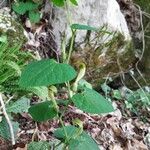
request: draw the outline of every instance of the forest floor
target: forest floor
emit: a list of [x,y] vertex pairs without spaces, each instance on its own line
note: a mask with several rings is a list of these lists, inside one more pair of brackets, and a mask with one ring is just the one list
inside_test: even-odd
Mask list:
[[[115,108],[115,112],[105,115],[92,115],[85,113],[70,105],[63,119],[65,123],[65,125],[69,125],[75,118],[79,118],[83,123],[84,130],[88,132],[96,141],[102,150],[146,150],[150,149],[150,112],[144,109],[145,107],[137,105],[135,106],[127,104],[127,100],[124,98],[117,98],[112,96],[115,90],[123,92],[121,87],[118,89],[111,89],[108,94],[112,101]],[[14,115],[14,120],[19,123],[19,131],[17,134],[17,143],[13,147],[10,141],[5,140],[0,137],[0,150],[9,150],[13,149],[18,150],[27,150],[27,144],[33,141],[48,141],[52,143],[56,140],[53,136],[54,130],[60,126],[60,122],[56,120],[47,121],[43,123],[37,123],[32,120],[31,116],[27,113],[21,113],[23,114]],[[57,52],[54,51],[50,53],[49,50],[49,46],[51,46],[51,49],[55,49],[55,44],[51,36],[50,30],[51,26],[47,23],[46,19],[49,14],[45,14],[39,24],[35,25],[30,24],[28,21],[22,23],[28,34],[30,32],[31,38],[33,34],[36,33],[36,38],[30,40],[23,48],[30,48],[37,55],[43,58],[48,57],[52,58],[53,57],[57,58]],[[31,100],[31,105],[41,100],[37,96],[33,96]],[[59,93],[58,97],[64,100],[66,96],[65,93]],[[101,94],[105,95],[105,92],[101,90]],[[23,20],[26,18],[22,18],[22,22]]]

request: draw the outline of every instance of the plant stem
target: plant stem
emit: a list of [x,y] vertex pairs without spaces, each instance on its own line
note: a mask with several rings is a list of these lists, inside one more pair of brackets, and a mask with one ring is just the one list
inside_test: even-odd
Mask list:
[[66,36],[64,35],[61,46],[62,52],[62,60],[64,64],[66,61]]
[[[69,100],[66,106],[65,106],[64,110],[59,117],[60,122],[64,131],[66,138],[65,143],[68,142],[69,138],[66,131],[62,118],[64,115],[67,109],[69,104],[71,101],[70,100],[72,96],[70,87],[70,83],[68,83],[70,82],[66,83],[66,85],[68,89],[69,96]],[[65,148],[66,147],[62,148],[65,149]]]
[[72,92],[70,88],[70,83],[68,83],[70,82],[66,83],[66,85],[68,89],[69,97],[68,102],[65,107],[63,112],[61,113],[60,118],[62,118],[67,109],[70,102],[71,102]]
[[72,18],[71,14],[69,10],[69,6],[67,5],[69,5],[69,1],[67,0],[66,0],[65,4],[65,8],[67,17],[67,19],[69,26],[72,24]]
[[2,97],[1,92],[0,95],[0,102],[2,107],[3,113],[5,117],[9,127],[11,136],[12,144],[13,145],[15,145],[15,138],[12,124],[6,111],[5,105],[3,100]]
[[75,37],[76,30],[73,31],[72,29],[72,34],[70,46],[69,51],[67,62],[69,64],[71,56],[73,50],[73,46]]
[[66,140],[68,140],[68,136],[65,128],[64,123],[61,116],[60,118],[59,116],[59,120],[64,131],[66,138]]

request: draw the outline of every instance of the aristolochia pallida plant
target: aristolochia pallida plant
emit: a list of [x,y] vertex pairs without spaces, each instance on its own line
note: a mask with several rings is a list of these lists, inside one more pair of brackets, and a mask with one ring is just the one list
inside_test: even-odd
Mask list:
[[[80,147],[79,149],[83,149],[87,148],[93,150],[93,147],[95,147],[94,150],[98,149],[98,147],[90,136],[83,131],[82,121],[76,120],[75,119],[75,123],[78,124],[78,128],[74,126],[68,126],[64,127],[64,124],[62,118],[65,112],[62,112],[59,109],[58,102],[54,95],[57,93],[57,88],[53,85],[65,83],[67,89],[69,94],[68,102],[65,107],[66,107],[65,111],[67,110],[68,105],[74,103],[75,106],[85,112],[93,114],[98,114],[112,112],[113,108],[110,102],[108,102],[105,98],[95,91],[86,87],[80,88],[80,93],[78,90],[78,83],[80,79],[84,76],[85,72],[85,65],[81,64],[80,70],[78,74],[76,72],[73,67],[68,64],[64,63],[58,63],[52,59],[43,59],[45,60],[36,61],[31,63],[26,67],[21,76],[20,82],[20,86],[25,88],[32,87],[45,86],[49,87],[49,99],[30,107],[29,112],[33,119],[34,120],[40,122],[49,120],[54,118],[59,120],[63,128],[60,128],[54,132],[54,136],[63,141],[64,147],[68,147],[72,150],[75,145]],[[70,83],[74,78],[75,80],[72,85]],[[83,138],[85,140],[79,140]]]
[[[54,118],[60,121],[62,127],[58,129],[54,132],[54,136],[59,139],[60,139],[63,144],[64,150],[67,147],[72,150],[76,147],[78,149],[82,149],[95,150],[99,149],[94,141],[87,133],[83,131],[83,126],[82,122],[78,119],[74,120],[73,124],[77,125],[79,127],[71,126],[64,126],[64,123],[62,119],[64,114],[67,109],[68,105],[74,104],[78,108],[85,112],[93,114],[98,114],[111,112],[114,110],[110,102],[108,101],[102,96],[94,90],[86,87],[78,88],[78,84],[80,80],[81,80],[85,73],[85,64],[81,63],[78,75],[72,66],[66,63],[58,63],[52,59],[44,59],[42,60],[33,62],[28,65],[23,72],[21,76],[20,82],[20,86],[26,88],[45,86],[49,87],[49,98],[42,102],[30,107],[28,111],[31,116],[32,116],[33,120],[40,122],[46,121]],[[61,84],[63,83],[65,84],[69,94],[67,103],[63,112],[60,111],[57,100],[54,95],[57,93],[57,89],[55,85]],[[70,82],[74,79],[76,80],[70,85]]]
[[[59,120],[61,127],[57,129],[54,133],[55,137],[60,140],[60,143],[54,145],[56,150],[61,144],[63,150],[64,149],[74,150],[74,148],[81,150],[99,150],[98,146],[94,140],[83,130],[83,125],[82,121],[77,118],[72,122],[72,126],[64,126],[63,116],[67,110],[68,105],[73,105],[79,109],[87,113],[94,114],[108,113],[114,111],[112,104],[108,101],[101,95],[94,90],[85,86],[78,86],[80,81],[84,76],[86,71],[86,67],[84,63],[79,64],[79,72],[77,73],[73,67],[69,64],[71,55],[73,49],[73,45],[75,34],[77,30],[92,30],[97,31],[97,29],[89,26],[77,24],[73,24],[71,27],[72,33],[72,37],[70,45],[69,52],[64,58],[63,63],[59,63],[52,59],[45,59],[28,64],[22,73],[19,83],[21,87],[26,88],[38,87],[45,86],[49,89],[48,95],[49,95],[48,99],[41,102],[30,107],[28,111],[29,113],[35,121],[40,122],[46,121],[54,118]],[[68,92],[68,97],[64,105],[66,107],[62,110],[60,110],[58,102],[60,102],[54,97],[57,93],[57,89],[55,85],[59,85],[61,88],[62,84]],[[57,0],[53,0],[53,2],[60,4],[64,3],[66,1]],[[77,2],[74,0],[70,0],[72,3]],[[36,144],[36,142],[34,142],[32,146]],[[39,145],[42,143],[38,143]],[[46,145],[47,147],[47,142]]]

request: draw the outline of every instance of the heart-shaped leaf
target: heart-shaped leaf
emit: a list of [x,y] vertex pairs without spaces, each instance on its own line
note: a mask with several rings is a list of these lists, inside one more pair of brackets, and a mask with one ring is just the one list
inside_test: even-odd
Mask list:
[[45,59],[39,61],[33,62],[28,65],[27,66],[23,72],[21,76],[20,83],[19,81],[20,86],[25,87],[30,87],[43,86],[47,86],[57,84],[64,83],[73,79],[76,77],[76,72],[74,69],[74,68],[67,64],[62,63],[58,63],[52,59],[53,60],[48,59],[43,60]]
[[[69,142],[69,150],[76,150],[74,149],[79,150],[99,150],[98,146],[94,140],[85,132],[84,131],[79,135],[77,135],[79,129],[73,126],[67,126],[66,125],[65,130],[67,134],[69,139],[70,139]],[[57,129],[54,133],[54,136],[58,138],[59,139],[64,141],[66,137],[64,132],[63,128],[61,128]]]
[[114,111],[112,104],[108,101],[101,95],[95,91],[91,89],[85,88],[81,93],[75,94],[72,98],[72,100],[75,105],[75,106],[84,111],[90,113],[95,114],[108,113]]
[[55,117],[56,115],[57,117],[57,112],[53,106],[52,102],[50,101],[47,101],[40,103],[30,107],[29,110],[28,109],[30,115],[32,116],[33,120],[40,122],[45,121],[46,121]]

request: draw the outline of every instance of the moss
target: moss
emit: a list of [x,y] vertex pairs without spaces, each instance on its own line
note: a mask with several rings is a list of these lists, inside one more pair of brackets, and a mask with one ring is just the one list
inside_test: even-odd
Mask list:
[[22,43],[26,42],[27,39],[26,38],[24,34],[24,30],[21,24],[17,21],[11,16],[9,15],[11,14],[0,14],[0,35],[6,35],[7,37],[8,42],[10,45],[11,46],[15,45],[17,43],[21,44]]
[[132,42],[132,40],[125,40],[124,36],[120,33],[114,33],[112,39],[108,40],[108,41],[101,44],[95,49],[89,44],[91,46],[85,48],[81,50],[81,49],[74,53],[71,60],[72,64],[77,68],[79,67],[75,64],[79,64],[79,62],[83,62],[85,63],[87,67],[87,71],[85,77],[86,80],[90,81],[93,85],[94,86],[98,86],[108,75],[112,77],[117,75],[120,73],[127,71],[135,60],[135,55],[134,48]]

